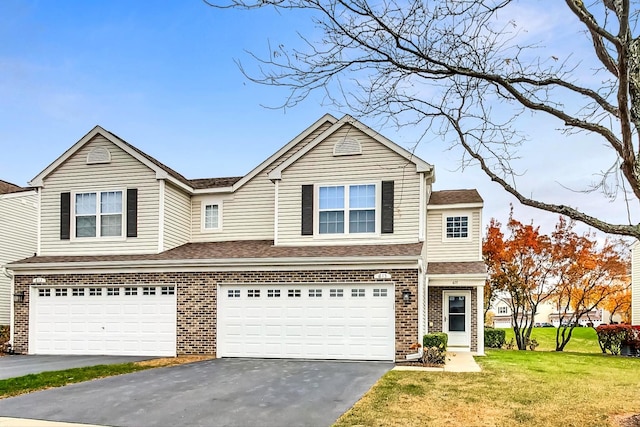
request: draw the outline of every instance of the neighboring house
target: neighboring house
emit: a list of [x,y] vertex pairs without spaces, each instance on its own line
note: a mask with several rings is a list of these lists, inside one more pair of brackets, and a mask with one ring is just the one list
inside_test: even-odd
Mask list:
[[631,297],[632,301],[631,306],[631,319],[632,325],[640,325],[640,241],[636,241],[632,246],[632,276]]
[[11,273],[3,269],[6,264],[35,254],[37,250],[37,195],[35,189],[28,189],[0,180],[0,325],[10,325],[11,314],[10,316],[13,282]]
[[483,290],[486,272],[481,256],[481,214],[483,201],[475,190],[432,191],[434,167],[347,115],[339,120],[327,114],[243,177],[188,179],[101,127],[95,127],[29,183],[40,191],[41,210],[38,255],[12,264],[17,292],[25,292],[24,302],[15,304],[14,350],[32,354],[122,354],[172,356],[178,354],[214,354],[220,357],[254,357],[375,360],[401,360],[414,351],[409,348],[427,332],[447,331],[451,348],[483,354]]
[[[561,324],[560,317],[564,317],[565,323],[571,319],[572,312],[568,312],[561,316],[554,302],[549,300],[545,300],[538,305],[536,313],[534,317],[534,325],[551,324],[556,328]],[[496,298],[490,310],[494,313],[493,323],[493,327],[498,328],[512,328],[512,312],[507,299],[503,298]],[[577,322],[582,326],[598,326],[609,322],[609,312],[603,309],[594,309],[587,314],[581,317]],[[614,321],[620,322],[622,317],[616,313],[613,317]]]

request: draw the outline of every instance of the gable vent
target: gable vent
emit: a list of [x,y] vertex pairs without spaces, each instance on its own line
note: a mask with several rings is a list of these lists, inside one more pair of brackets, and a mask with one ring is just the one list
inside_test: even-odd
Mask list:
[[362,149],[360,143],[356,139],[350,138],[337,142],[334,146],[333,155],[336,156],[357,155],[362,154]]
[[110,152],[107,148],[103,147],[96,147],[89,152],[87,156],[86,163],[89,164],[103,164],[111,162],[111,156]]

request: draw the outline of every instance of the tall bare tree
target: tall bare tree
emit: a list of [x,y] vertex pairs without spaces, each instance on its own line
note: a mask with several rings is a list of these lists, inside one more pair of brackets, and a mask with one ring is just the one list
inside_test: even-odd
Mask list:
[[[541,123],[551,121],[562,135],[586,134],[597,146],[605,145],[615,159],[611,165],[592,172],[601,177],[581,190],[588,191],[599,190],[610,196],[622,190],[640,198],[639,128],[640,122],[640,39],[638,35],[638,0],[564,0],[565,11],[584,31],[574,35],[590,46],[591,58],[553,55],[539,44],[527,42],[517,22],[504,17],[527,2],[510,0],[204,0],[210,5],[221,8],[254,8],[301,9],[311,13],[314,31],[321,31],[321,36],[301,36],[304,47],[289,49],[282,45],[272,46],[267,57],[254,56],[260,66],[258,74],[246,73],[255,82],[288,87],[291,91],[284,106],[295,106],[315,91],[323,91],[326,97],[358,114],[379,116],[403,125],[421,126],[425,133],[439,132],[453,143],[465,148],[462,165],[477,162],[486,174],[525,205],[564,215],[608,233],[640,237],[640,224],[619,223],[577,208],[531,196],[518,188],[517,149],[536,136],[521,134],[518,122],[526,114],[533,114]],[[583,150],[594,148],[585,142]]]

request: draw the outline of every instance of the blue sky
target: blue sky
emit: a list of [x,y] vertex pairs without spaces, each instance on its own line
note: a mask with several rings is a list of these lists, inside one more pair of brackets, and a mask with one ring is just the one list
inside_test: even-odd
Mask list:
[[[277,13],[272,10],[242,11],[212,9],[198,0],[134,1],[29,1],[3,0],[0,4],[0,178],[23,186],[98,123],[189,178],[244,175],[326,112],[339,117],[348,112],[323,104],[322,93],[315,94],[299,106],[286,110],[264,108],[282,104],[287,94],[286,89],[254,85],[241,74],[233,59],[255,67],[246,52],[267,53],[269,44],[299,45],[296,30],[313,38],[315,30],[305,13]],[[563,190],[562,185],[580,189],[593,180],[593,171],[607,167],[594,164],[605,156],[596,143],[586,151],[579,140],[558,141],[551,124],[532,116],[527,122],[536,144],[524,147],[521,168],[525,172],[524,187],[529,193],[551,201],[562,201],[616,221],[624,221],[626,209],[619,199],[616,203]],[[415,153],[436,166],[437,181],[434,189],[478,188],[486,202],[485,224],[491,216],[506,220],[510,203],[515,200],[489,181],[476,166],[457,172],[461,151],[434,137],[422,142]],[[570,31],[575,27],[557,17],[556,3],[547,1],[535,9],[520,9],[521,19],[529,22],[528,36],[546,35],[555,30]],[[363,122],[404,147],[413,146],[421,129],[383,127],[375,117]],[[516,206],[516,218],[550,226],[557,216]],[[547,171],[563,170],[561,182],[547,178]],[[563,46],[579,55],[574,46]]]

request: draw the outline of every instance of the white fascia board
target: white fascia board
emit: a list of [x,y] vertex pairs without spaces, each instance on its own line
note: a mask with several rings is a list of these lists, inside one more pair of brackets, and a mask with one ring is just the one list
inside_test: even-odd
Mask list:
[[35,273],[42,274],[46,271],[55,274],[66,273],[72,271],[80,271],[85,272],[89,270],[99,272],[116,269],[127,271],[134,268],[143,271],[150,269],[160,269],[168,271],[184,271],[190,269],[194,271],[202,271],[203,269],[216,270],[233,267],[237,267],[241,269],[260,269],[278,267],[285,269],[295,267],[303,267],[307,269],[319,269],[370,268],[374,265],[383,268],[418,268],[418,256],[396,256],[394,257],[344,257],[340,258],[330,257],[315,258],[311,257],[299,258],[250,258],[170,260],[114,261],[86,262],[35,263],[13,264],[9,267],[17,275],[22,275]]
[[[334,124],[338,121],[338,119],[329,114],[325,114],[319,119],[272,155],[264,161],[233,185],[233,191],[235,191],[245,184],[293,147],[299,143],[315,131],[322,125],[327,122]],[[268,177],[272,177],[270,173]]]
[[197,189],[193,191],[194,196],[195,195],[218,194],[225,193],[232,193],[234,190],[232,186],[228,186],[230,187],[223,187],[204,189]]
[[462,203],[454,204],[432,205],[427,204],[427,210],[437,210],[458,209],[466,209],[479,208],[483,208],[483,202],[475,202],[473,203]]
[[[472,274],[426,274],[430,281],[440,281],[444,280],[459,281],[471,281],[482,280],[484,285],[484,281],[489,277],[488,273],[476,273]],[[434,285],[437,286],[443,286],[441,285]]]
[[280,165],[268,174],[269,179],[281,179],[282,172],[292,164],[303,156],[325,139],[345,125],[352,125],[375,140],[379,142],[416,165],[416,172],[433,172],[433,166],[418,157],[412,153],[386,138],[352,117],[346,114],[345,116],[335,123],[328,129]]

